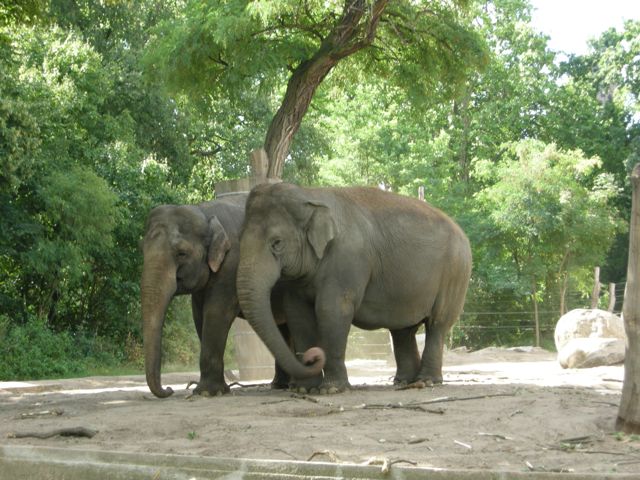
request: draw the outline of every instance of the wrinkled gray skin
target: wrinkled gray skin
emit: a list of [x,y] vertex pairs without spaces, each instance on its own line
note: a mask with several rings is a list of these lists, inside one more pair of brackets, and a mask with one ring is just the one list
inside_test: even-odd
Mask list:
[[[200,357],[200,379],[194,391],[196,394],[215,395],[228,392],[229,388],[224,379],[223,355],[230,327],[235,317],[241,315],[236,292],[236,275],[239,257],[239,233],[244,217],[246,194],[224,196],[219,200],[192,205],[161,205],[152,210],[147,219],[143,246],[144,262],[141,283],[141,297],[146,376],[148,385],[153,394],[162,398],[173,394],[171,387],[163,388],[161,382],[161,353],[162,331],[168,305],[175,295],[191,294],[193,318],[201,346]],[[288,337],[282,313],[282,295],[274,290],[274,309],[283,334]],[[287,388],[288,376],[277,366],[273,386],[277,388]]]
[[[270,291],[279,280],[285,282],[284,307],[296,351],[301,352],[318,345],[326,354],[324,377],[320,374],[310,380],[297,381],[298,388],[333,393],[342,391],[349,386],[345,362],[347,338],[351,323],[363,329],[387,328],[391,332],[397,366],[395,383],[421,385],[443,382],[442,361],[444,337],[461,313],[471,271],[471,253],[468,239],[460,228],[444,213],[424,202],[371,188],[302,188],[287,184],[259,185],[251,193],[247,202],[245,223],[240,242],[240,262],[237,278],[239,301],[245,316],[285,370],[297,379],[300,366],[279,336],[269,304]],[[422,323],[426,329],[425,349],[420,357],[414,334]]]

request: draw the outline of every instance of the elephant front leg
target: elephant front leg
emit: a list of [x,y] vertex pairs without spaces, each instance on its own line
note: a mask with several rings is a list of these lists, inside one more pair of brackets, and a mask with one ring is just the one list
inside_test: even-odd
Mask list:
[[[318,338],[315,314],[313,306],[305,300],[300,298],[291,292],[287,292],[283,298],[283,306],[287,321],[287,325],[290,339],[297,357],[301,360],[302,353],[313,347],[318,346]],[[290,378],[289,387],[294,391],[300,393],[314,393],[318,392],[323,379],[322,375],[306,379],[300,379]],[[278,366],[276,363],[276,376],[278,373]]]
[[393,343],[393,350],[397,368],[393,384],[406,386],[414,382],[418,375],[420,367],[420,356],[417,345],[415,335],[420,325],[402,329],[390,331]]
[[354,315],[355,295],[348,289],[335,290],[330,288],[323,291],[316,299],[315,308],[318,326],[319,346],[325,350],[326,360],[324,371],[324,378],[320,388],[320,393],[338,393],[350,388],[345,360],[349,332]]
[[233,320],[238,313],[238,309],[218,301],[211,301],[211,295],[206,300],[202,302],[200,311],[203,317],[200,356],[200,379],[193,393],[205,396],[217,396],[227,393],[231,390],[224,379],[224,353],[229,332]]
[[[276,361],[275,366],[275,374],[273,379],[271,383],[271,388],[275,390],[285,390],[289,388],[290,382],[290,376]],[[287,343],[292,346],[292,341],[288,325],[286,323],[282,323],[278,325],[281,334]]]

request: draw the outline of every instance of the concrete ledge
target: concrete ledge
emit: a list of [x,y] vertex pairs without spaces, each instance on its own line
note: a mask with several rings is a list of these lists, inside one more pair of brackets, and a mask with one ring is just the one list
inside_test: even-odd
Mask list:
[[320,480],[333,478],[371,480],[385,479],[412,480],[504,480],[533,479],[538,480],[573,479],[598,480],[609,479],[613,480],[639,478],[634,474],[580,474],[545,472],[494,472],[483,470],[442,470],[394,465],[384,474],[379,466],[314,462],[220,458],[159,454],[127,453],[26,446],[0,446],[0,479],[52,479],[86,480],[101,479],[199,479],[266,479],[275,478]]

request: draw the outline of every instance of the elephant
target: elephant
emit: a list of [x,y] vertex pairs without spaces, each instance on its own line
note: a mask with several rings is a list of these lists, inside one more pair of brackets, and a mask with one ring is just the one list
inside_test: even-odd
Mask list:
[[[193,393],[211,396],[229,392],[229,387],[225,381],[223,358],[229,330],[235,317],[241,315],[236,290],[236,276],[239,258],[239,234],[244,218],[247,194],[226,194],[222,199],[191,205],[160,205],[151,210],[147,218],[142,246],[144,260],[140,285],[146,379],[151,392],[162,399],[174,393],[171,387],[163,388],[161,382],[161,335],[168,306],[175,295],[191,294],[192,315],[200,342],[200,379]],[[282,295],[276,287],[272,296],[274,312],[281,333],[287,342],[288,332],[282,309]],[[287,388],[289,380],[288,375],[276,364],[276,374],[272,383],[273,388]]]
[[[345,362],[348,333],[352,324],[363,329],[388,328],[391,334],[396,364],[395,383],[421,387],[443,382],[442,368],[444,337],[461,314],[470,278],[472,259],[469,240],[459,226],[443,212],[423,201],[369,187],[306,188],[284,183],[255,186],[247,200],[245,220],[240,240],[240,260],[237,276],[238,297],[243,312],[253,328],[281,365],[295,380],[298,390],[337,394],[350,387]],[[313,347],[323,352],[324,371],[312,376],[313,365],[303,365],[286,347],[276,329],[269,303],[270,290],[279,282],[284,282],[284,309],[296,351],[301,352]],[[414,335],[421,324],[425,325],[425,347],[421,357]],[[306,363],[318,358],[307,351]]]

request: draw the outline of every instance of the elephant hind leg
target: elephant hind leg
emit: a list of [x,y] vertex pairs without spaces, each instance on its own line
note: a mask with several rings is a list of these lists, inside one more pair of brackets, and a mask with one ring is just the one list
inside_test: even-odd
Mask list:
[[442,328],[442,325],[428,320],[425,323],[425,343],[419,371],[416,380],[422,382],[426,385],[440,384],[443,383],[442,365],[444,344],[444,339],[447,329]]
[[394,355],[396,362],[397,369],[394,379],[394,384],[405,385],[413,383],[418,375],[420,367],[420,357],[416,341],[415,334],[419,327],[419,323],[418,325],[402,329],[394,330],[390,331],[392,339]]
[[443,379],[442,368],[445,336],[461,314],[466,288],[464,289],[453,289],[450,296],[443,295],[437,300],[431,315],[424,321],[425,327],[425,344],[422,356],[420,371],[418,375],[418,379],[428,384],[430,383],[434,384],[443,383]]

